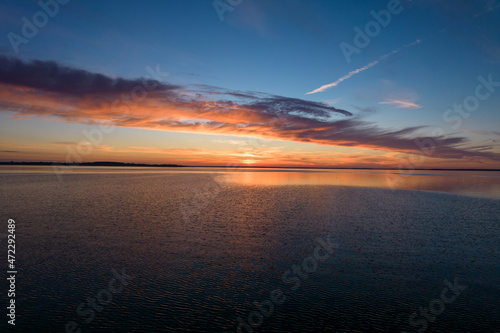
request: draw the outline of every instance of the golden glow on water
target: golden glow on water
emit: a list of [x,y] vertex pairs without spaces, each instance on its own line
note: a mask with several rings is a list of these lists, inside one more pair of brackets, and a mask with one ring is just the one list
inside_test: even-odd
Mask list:
[[[2,165],[0,169],[0,173],[42,173],[46,174],[59,172],[63,175],[91,173],[201,173],[213,174],[223,181],[243,185],[285,186],[290,185],[319,185],[365,187],[392,189],[435,191],[500,199],[500,171],[450,171],[416,170],[412,172],[403,172],[396,170],[379,170],[339,169],[334,170],[320,169],[303,169],[235,168],[177,167],[168,168],[150,167],[103,167],[81,166],[74,167],[48,166],[16,166]],[[241,161],[250,165],[255,161],[250,159]]]
[[374,176],[370,174],[354,172],[326,172],[320,171],[316,172],[312,171],[285,171],[279,172],[273,171],[267,172],[247,172],[235,173],[230,176],[230,180],[237,183],[249,185],[331,185],[354,186],[377,187],[384,187],[383,181],[381,182],[378,175]]
[[228,181],[247,185],[265,185],[269,186],[290,185],[321,185],[367,187],[393,189],[419,190],[444,192],[485,197],[500,198],[500,172],[456,171],[433,171],[421,170],[410,173],[405,173],[392,170],[302,170],[298,171],[288,170],[274,170],[271,171],[231,173],[227,178]]

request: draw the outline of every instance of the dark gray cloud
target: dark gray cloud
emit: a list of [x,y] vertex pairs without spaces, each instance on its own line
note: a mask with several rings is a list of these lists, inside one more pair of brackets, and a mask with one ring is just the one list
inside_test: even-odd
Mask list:
[[[89,72],[85,70],[72,68],[61,65],[53,61],[45,61],[35,60],[31,62],[24,62],[18,59],[5,57],[0,55],[0,83],[21,86],[53,92],[79,95],[94,94],[110,94],[129,93],[133,88],[143,86],[146,79],[137,79],[133,80],[121,78],[114,78],[98,73]],[[163,90],[171,90],[179,88],[178,86],[166,84],[153,79],[148,80],[149,85],[154,85]]]

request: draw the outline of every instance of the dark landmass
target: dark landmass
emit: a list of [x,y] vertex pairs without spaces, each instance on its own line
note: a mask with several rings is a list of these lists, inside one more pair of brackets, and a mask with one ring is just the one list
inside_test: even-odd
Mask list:
[[[119,166],[128,167],[181,167],[204,168],[225,168],[229,169],[248,168],[284,169],[304,169],[335,170],[399,170],[398,168],[377,168],[343,167],[291,167],[281,166],[277,167],[269,166],[252,166],[248,165],[242,166],[229,164],[220,166],[191,166],[172,164],[153,164],[135,163],[113,162],[108,162],[104,161],[100,162],[66,163],[60,162],[17,162],[11,161],[9,162],[0,162],[0,165],[28,165],[49,166],[53,165],[68,166],[112,166],[121,167]],[[410,172],[417,171],[500,171],[500,169],[442,169],[428,168],[426,169],[400,170]]]
[[100,162],[90,162],[74,163],[52,162],[16,162],[13,161],[9,162],[0,162],[0,165],[26,165],[49,166],[53,165],[66,166],[114,166],[121,167],[119,166],[128,167],[184,167],[183,165],[171,164],[144,164],[134,163],[112,162],[108,162],[104,161]]

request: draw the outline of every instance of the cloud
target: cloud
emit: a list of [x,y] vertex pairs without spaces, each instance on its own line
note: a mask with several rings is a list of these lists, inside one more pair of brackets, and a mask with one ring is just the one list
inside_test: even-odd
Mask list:
[[200,77],[203,76],[199,74],[189,73],[183,72],[182,74],[188,75],[191,76]]
[[463,131],[474,134],[481,135],[489,135],[500,136],[500,132],[498,131],[481,131],[475,130],[463,129]]
[[352,71],[336,80],[335,82],[328,84],[322,86],[305,94],[312,94],[325,91],[330,88],[335,87],[340,83],[363,71],[364,71],[376,65],[382,61],[386,58],[398,52],[404,48],[410,47],[417,44],[421,43],[421,39],[417,39],[417,40],[411,43],[407,44],[380,57],[376,60],[362,67]]
[[244,145],[248,145],[248,142],[243,140],[220,140],[216,139],[218,140],[212,140],[212,142],[225,144],[238,145],[242,146]]
[[[145,79],[138,79],[134,80],[119,78],[112,78],[99,73],[93,73],[80,69],[76,69],[64,66],[52,61],[43,61],[35,60],[31,62],[24,62],[18,59],[5,57],[0,55],[0,82],[5,84],[48,91],[75,95],[96,94],[107,94],[130,93],[133,88],[143,86]],[[145,84],[156,85],[163,91],[178,89],[180,87],[173,85],[165,84],[155,80],[150,80]]]
[[182,74],[195,77],[202,77],[214,79],[220,80],[221,79],[211,76],[204,75],[192,73],[182,72]]
[[338,79],[334,82],[329,84],[324,85],[310,92],[306,93],[307,94],[312,94],[320,92],[322,92],[328,89],[336,86],[343,81],[359,73],[372,67],[380,62],[380,60],[376,60],[366,65],[365,66],[349,72],[349,73]]
[[338,103],[342,98],[340,97],[338,98],[326,100],[324,100],[325,103],[331,106]]
[[[419,153],[417,142],[430,141],[437,143],[432,157],[463,159],[489,159],[500,160],[500,154],[491,152],[491,146],[469,147],[465,137],[421,136],[423,127],[411,127],[400,129],[384,129],[359,117],[354,117],[352,113],[323,103],[251,91],[237,91],[207,85],[179,86],[155,81],[155,89],[150,89],[139,99],[131,98],[133,89],[144,84],[145,79],[111,78],[101,74],[65,67],[53,62],[37,61],[30,63],[10,59],[0,65],[0,112],[12,112],[16,117],[37,116],[66,122],[90,124],[105,123],[112,126],[194,133],[258,137],[274,140],[283,140],[333,146],[354,147],[408,153]],[[30,69],[35,69],[36,76],[31,77]]]
[[355,109],[364,113],[375,113],[376,111],[375,109],[368,107],[360,107],[352,105],[349,105]]
[[397,108],[404,108],[413,109],[417,109],[422,107],[422,105],[419,105],[413,102],[408,100],[389,99],[384,102],[379,102],[379,104],[388,104],[393,105]]
[[50,144],[55,145],[61,145],[65,146],[72,145],[77,145],[80,143],[78,142],[74,142],[64,141],[62,142],[50,142]]

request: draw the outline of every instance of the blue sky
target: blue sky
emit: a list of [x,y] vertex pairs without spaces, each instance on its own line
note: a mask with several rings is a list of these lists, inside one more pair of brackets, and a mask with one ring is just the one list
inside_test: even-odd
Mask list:
[[[377,127],[384,131],[395,131],[410,127],[425,126],[404,136],[430,136],[433,128],[441,128],[447,137],[459,137],[464,139],[444,148],[467,149],[478,147],[475,151],[490,152],[492,156],[464,154],[461,158],[437,154],[428,158],[425,166],[451,166],[498,165],[500,87],[479,103],[479,107],[455,129],[442,118],[445,111],[474,93],[480,76],[500,83],[500,1],[483,0],[479,1],[279,1],[245,0],[224,13],[222,22],[212,1],[103,1],[95,2],[71,0],[66,4],[58,4],[59,10],[37,34],[15,52],[8,37],[11,32],[22,35],[23,16],[31,20],[41,8],[36,1],[7,1],[0,2],[0,54],[6,58],[19,60],[27,64],[35,60],[56,62],[59,66],[133,80],[149,75],[145,67],[159,67],[168,74],[161,81],[184,88],[184,94],[199,92],[198,85],[235,92],[252,92],[316,102],[351,113],[351,118],[363,121],[360,126]],[[52,119],[45,113],[20,116],[12,100],[4,98],[0,140],[6,150],[20,153],[2,153],[0,159],[26,159],[32,148],[15,147],[16,142],[45,142],[41,148],[47,159],[64,159],[64,151],[58,154],[54,142],[78,142],[82,126],[92,126],[84,119]],[[399,157],[413,153],[410,147],[375,145],[359,139],[356,146],[334,138],[328,148],[332,160],[318,160],[320,153],[310,156],[311,165],[333,165],[349,146],[350,153],[367,157],[349,160],[353,166],[397,165]],[[126,139],[132,137],[143,146],[152,147],[156,130],[117,125],[119,129],[105,137],[107,151],[95,146],[94,155],[85,158],[119,160],[125,157],[117,153],[131,147]],[[200,141],[246,139],[260,135],[253,133],[217,132],[195,129],[178,131],[164,128],[165,143],[157,147],[182,147],[188,149],[200,149]],[[339,45],[343,42],[354,46],[355,26],[363,30],[374,19],[371,12],[386,11],[389,5],[399,9],[397,14],[391,14],[390,23],[370,39],[370,43],[347,61]],[[269,128],[263,126],[263,137],[283,155],[290,157],[297,148],[323,153],[325,142],[315,137],[304,139],[305,132],[298,139],[288,134],[281,136],[268,135]],[[191,161],[195,164],[209,164],[224,160],[220,143],[202,148],[214,152]],[[377,60],[376,64],[321,92],[307,94]],[[133,155],[138,160],[165,161],[148,156]],[[345,115],[335,114],[330,122],[344,119]],[[380,156],[380,162],[368,162],[371,156]],[[2,88],[7,91],[13,83],[7,80]],[[288,159],[291,165],[300,165],[299,161]],[[264,166],[266,159],[254,158]],[[178,155],[179,162],[190,162]],[[214,95],[203,91],[206,98]],[[42,154],[32,159],[44,159]]]

